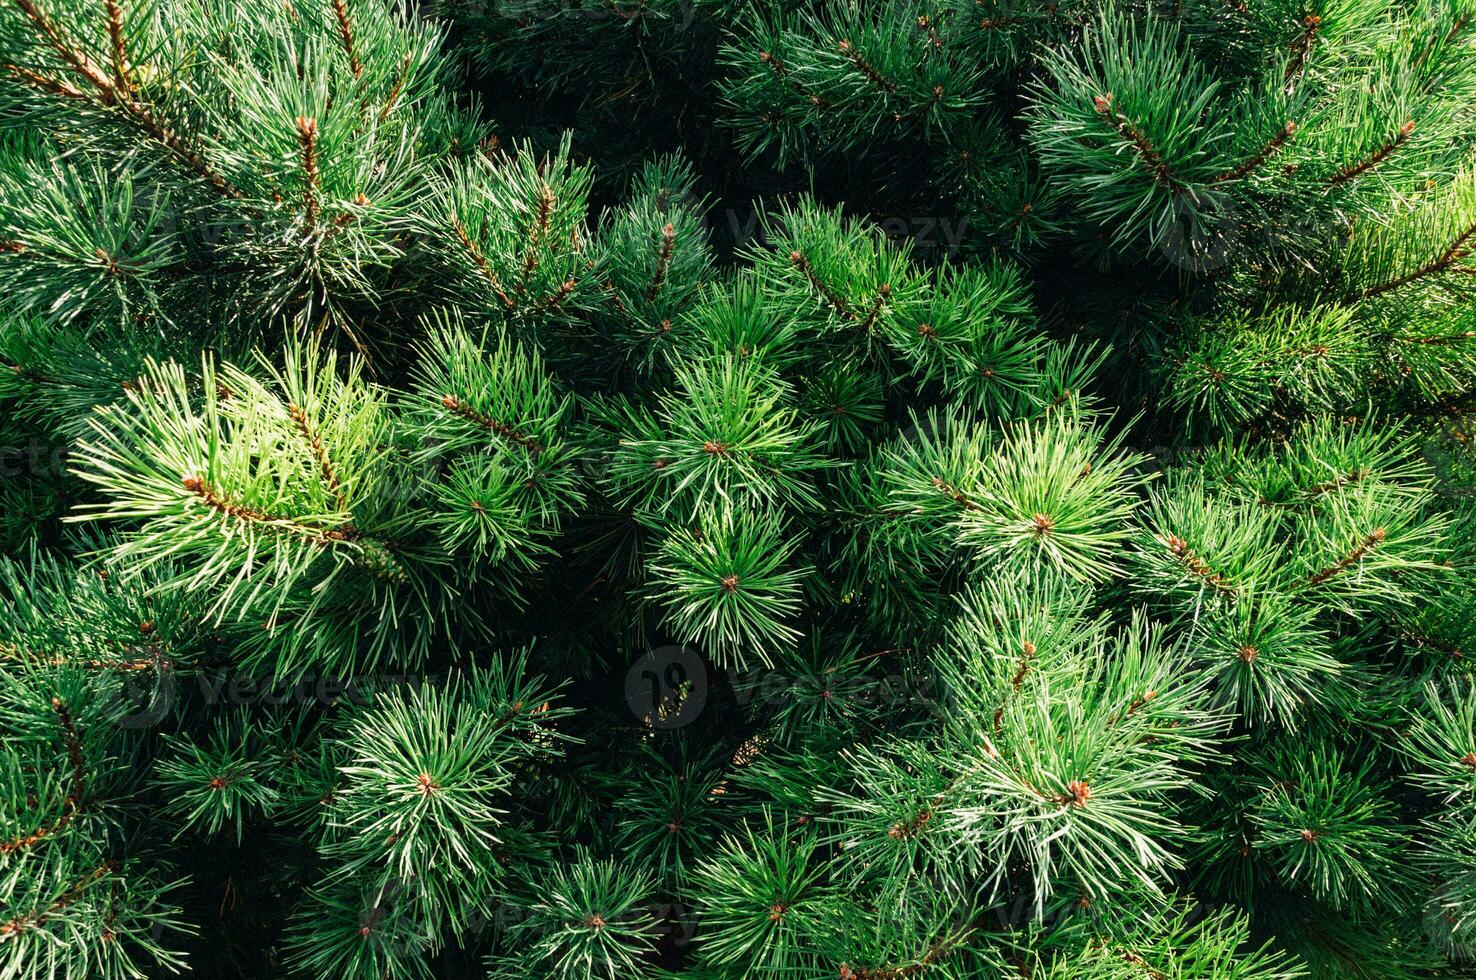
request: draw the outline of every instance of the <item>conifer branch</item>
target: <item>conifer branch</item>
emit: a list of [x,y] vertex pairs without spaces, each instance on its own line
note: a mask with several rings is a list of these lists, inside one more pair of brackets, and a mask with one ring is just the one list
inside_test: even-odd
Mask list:
[[68,797],[69,809],[74,810],[81,804],[84,789],[85,763],[81,741],[69,708],[57,697],[52,697],[51,704],[62,730],[63,740],[67,753],[71,777],[71,790]]
[[1328,481],[1313,486],[1306,491],[1307,496],[1312,497],[1322,496],[1342,489],[1348,486],[1357,484],[1367,478],[1372,473],[1367,467],[1358,467],[1345,474],[1340,475]]
[[996,736],[1000,733],[1005,712],[1022,687],[1034,664],[1038,647],[1026,640],[1022,645],[1020,662],[1011,680],[1011,686],[1004,701],[995,710],[992,722],[992,728]]
[[390,91],[386,97],[385,101],[378,114],[377,121],[382,123],[392,111],[396,105],[407,81],[411,64],[411,55],[407,52],[402,59],[401,65]]
[[521,294],[525,291],[527,280],[536,270],[539,262],[538,249],[547,234],[550,218],[555,202],[554,194],[551,187],[545,182],[541,182],[539,201],[527,235],[528,240],[524,259],[514,289],[514,293]]
[[1289,119],[1276,134],[1253,155],[1239,165],[1214,177],[1209,183],[1216,184],[1243,178],[1256,170],[1272,156],[1281,150],[1296,131],[1298,125]]
[[1422,648],[1427,648],[1455,660],[1462,660],[1466,659],[1466,653],[1458,646],[1435,638],[1417,631],[1405,631],[1402,637]]
[[108,78],[94,62],[82,51],[69,42],[45,13],[38,8],[33,0],[13,0],[23,13],[49,42],[53,50],[71,67],[86,78],[111,104],[117,94]]
[[790,262],[804,274],[811,287],[822,296],[835,312],[845,318],[854,322],[857,318],[845,301],[830,288],[817,274],[805,256],[800,251],[796,250],[790,254]]
[[1391,280],[1366,288],[1357,297],[1367,299],[1401,287],[1424,278],[1444,271],[1467,254],[1467,243],[1476,232],[1476,223],[1462,231],[1440,256],[1409,273]]
[[1414,120],[1410,120],[1401,125],[1394,138],[1385,144],[1364,160],[1340,171],[1330,179],[1329,184],[1337,185],[1351,181],[1375,167],[1406,141],[1415,128]]
[[[223,195],[232,198],[243,198],[242,192],[213,169],[197,151],[126,91],[120,91],[115,85],[88,56],[68,43],[60,32],[32,0],[14,0],[28,19],[48,40],[61,57],[96,90],[98,100],[105,106],[118,108],[154,140],[164,146]],[[35,84],[41,76],[23,73],[12,66],[12,73]],[[54,90],[69,97],[81,95],[75,88],[69,86]]]
[[1123,961],[1141,969],[1148,980],[1169,980],[1168,976],[1161,971],[1151,966],[1147,960],[1137,953],[1131,950],[1123,950]]
[[1112,105],[1112,95],[1109,91],[1105,96],[1094,97],[1094,108],[1099,117],[1113,130],[1129,141],[1137,151],[1137,157],[1158,184],[1177,193],[1182,189],[1182,183],[1147,136],[1125,116],[1115,110]]
[[[1443,39],[1444,43],[1449,44],[1465,27],[1469,20],[1469,15],[1462,13],[1455,21],[1446,33]],[[1417,68],[1423,65],[1436,48],[1437,38],[1433,35],[1427,42],[1420,54],[1413,62],[1413,66]]]
[[318,138],[318,127],[316,119],[311,117],[297,116],[295,122],[301,149],[301,162],[305,180],[303,195],[307,227],[310,232],[316,227],[319,211],[318,188],[319,176],[317,142]]
[[471,238],[463,224],[458,220],[453,222],[454,231],[473,262],[492,286],[493,291],[509,310],[514,309],[517,303],[502,289],[497,275],[475,241]]
[[606,291],[616,311],[622,315],[628,315],[628,309],[618,289],[611,280],[605,279],[601,284],[602,288]]
[[337,474],[319,435],[312,427],[305,411],[294,403],[289,403],[287,407],[288,414],[295,426],[297,431],[307,444],[318,466],[322,480],[334,499],[337,510],[343,513],[348,511],[347,503]]
[[943,41],[932,18],[927,15],[917,15],[916,22],[919,29],[923,31],[932,47],[936,49],[943,47]]
[[849,40],[842,40],[839,44],[839,51],[846,56],[859,73],[874,85],[889,94],[894,94],[899,90],[897,84],[885,76],[864,58]]
[[961,506],[966,510],[978,512],[983,512],[985,508],[945,481],[938,477],[932,477],[931,482],[934,487],[950,499]]
[[442,404],[445,409],[455,415],[473,423],[535,454],[543,452],[543,448],[535,438],[472,408],[462,402],[455,395],[447,394],[442,398]]
[[204,158],[201,154],[140,104],[128,98],[121,103],[128,112],[150,136],[167,148],[224,196],[237,199],[244,198],[244,193],[218,173]]
[[769,66],[774,73],[781,78],[787,78],[790,73],[788,68],[782,60],[767,51],[760,51],[759,56],[760,62]]
[[912,980],[949,956],[976,931],[976,926],[969,925],[954,934],[934,941],[921,956],[903,965],[870,968],[840,964],[839,980]]
[[23,837],[0,843],[0,856],[25,849],[59,832],[69,824],[81,806],[85,788],[86,763],[80,738],[69,709],[58,697],[52,697],[51,704],[61,730],[63,743],[67,753],[70,781],[70,789],[62,803],[61,814],[48,826],[42,827]]
[[1351,551],[1333,564],[1309,574],[1307,578],[1307,585],[1319,585],[1343,573],[1355,565],[1386,539],[1386,532],[1384,528],[1377,528],[1368,535]]
[[646,291],[646,301],[653,301],[660,290],[666,278],[674,249],[676,235],[674,225],[668,221],[662,229],[662,240],[658,256],[656,268],[651,282]]
[[350,61],[350,69],[355,78],[359,78],[362,74],[362,68],[356,48],[353,31],[352,24],[345,0],[331,0],[340,35],[344,49]]
[[22,81],[41,91],[67,98],[85,100],[87,97],[85,93],[66,82],[48,77],[29,69],[14,65],[6,64],[6,70]]
[[105,0],[108,17],[108,31],[112,50],[114,82],[117,90],[127,96],[131,96],[132,91],[127,72],[126,42],[123,32],[122,13],[117,0]]
[[325,545],[335,542],[351,542],[360,539],[360,533],[350,524],[337,529],[321,529],[302,524],[293,518],[277,515],[236,503],[221,495],[204,479],[188,475],[182,482],[183,488],[210,509],[224,515],[303,538],[316,544]]
[[891,295],[891,286],[885,282],[879,287],[877,297],[867,315],[857,326],[862,332],[869,333],[872,329],[878,317]]
[[41,926],[68,907],[99,880],[115,869],[115,863],[109,859],[96,868],[89,874],[72,885],[47,906],[0,924],[0,941]]
[[543,311],[558,309],[573,291],[577,284],[575,279],[570,278],[565,280],[551,293],[536,304],[536,309]]
[[1293,45],[1293,53],[1285,72],[1284,81],[1290,85],[1291,81],[1303,72],[1321,24],[1321,16],[1309,14],[1303,18],[1303,30]]
[[1156,537],[1182,565],[1206,585],[1215,590],[1228,595],[1237,595],[1239,591],[1235,586],[1228,582],[1224,576],[1216,572],[1202,559],[1189,550],[1187,542],[1174,535]]

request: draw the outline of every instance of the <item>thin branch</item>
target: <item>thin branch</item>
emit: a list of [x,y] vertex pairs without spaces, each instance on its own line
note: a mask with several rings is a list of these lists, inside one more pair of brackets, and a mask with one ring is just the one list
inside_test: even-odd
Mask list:
[[876,320],[891,294],[891,286],[884,282],[879,288],[877,297],[872,307],[863,321],[857,325],[862,332],[870,332]]
[[356,79],[362,75],[362,66],[358,58],[351,21],[345,0],[331,0],[343,45],[350,62],[350,68]]
[[775,74],[781,78],[789,76],[789,69],[781,59],[767,51],[761,51],[759,54],[759,60],[763,63],[769,65]]
[[501,287],[498,277],[483,254],[462,223],[458,220],[452,225],[460,241],[474,263],[487,279],[491,285],[494,292],[509,310],[515,308],[516,304]]
[[844,299],[835,293],[817,274],[805,256],[800,251],[796,250],[791,253],[790,258],[791,263],[805,275],[813,289],[818,292],[837,313],[843,317],[854,322],[857,318]]
[[977,512],[981,512],[985,509],[980,505],[939,477],[932,477],[931,482],[933,486],[956,503],[962,506],[966,510]]
[[123,33],[122,16],[121,10],[116,0],[105,0],[108,17],[108,28],[110,43],[112,48],[114,84],[118,91],[128,96],[132,96],[132,87],[127,76],[126,41]]
[[576,280],[571,277],[562,282],[555,290],[536,304],[538,310],[558,309],[567,297],[572,293],[576,285]]
[[932,942],[922,956],[909,963],[893,966],[871,968],[865,967],[854,967],[843,963],[840,967],[839,980],[909,980],[945,958],[966,940],[977,928],[969,924],[954,934]]
[[1366,159],[1340,171],[1329,180],[1330,185],[1338,185],[1353,180],[1379,164],[1406,141],[1415,128],[1415,122],[1411,120],[1401,125],[1395,137],[1381,147]]
[[211,510],[249,523],[258,524],[302,537],[316,544],[325,545],[331,542],[348,542],[358,540],[361,536],[354,526],[346,525],[337,529],[321,529],[302,524],[294,519],[277,515],[236,503],[221,495],[204,479],[188,475],[182,481],[182,487],[201,501]]
[[342,513],[348,513],[348,507],[339,479],[318,433],[311,425],[306,412],[296,404],[288,404],[287,410],[299,433],[306,442],[318,465],[324,484],[334,498],[337,510]]
[[77,72],[82,75],[111,102],[117,96],[106,74],[82,51],[69,43],[49,17],[37,7],[33,0],[13,0],[23,13],[47,39],[56,53]]
[[1293,54],[1284,75],[1284,82],[1289,83],[1304,70],[1321,22],[1320,15],[1307,15],[1303,20],[1303,31],[1293,43]]
[[1466,243],[1476,232],[1476,223],[1464,230],[1438,258],[1405,275],[1365,289],[1356,298],[1366,299],[1403,286],[1423,278],[1443,271],[1466,255]]
[[[0,855],[9,854],[29,847],[48,837],[53,836],[69,824],[80,807],[85,790],[86,765],[81,742],[69,709],[58,697],[52,697],[51,704],[61,729],[63,742],[66,749],[70,774],[70,789],[62,804],[62,809],[56,820],[48,826],[42,827],[23,837],[0,843]],[[4,934],[4,929],[0,927],[0,935]]]
[[1351,551],[1333,564],[1311,574],[1307,578],[1307,585],[1319,585],[1341,574],[1359,562],[1370,552],[1386,539],[1386,531],[1382,528],[1377,528],[1368,535]]
[[86,94],[65,81],[50,78],[32,70],[18,66],[7,64],[4,68],[23,82],[48,93],[74,99],[87,99]]
[[534,453],[541,453],[544,449],[535,438],[470,407],[451,394],[446,394],[441,403],[446,410]]
[[1105,96],[1094,97],[1094,108],[1100,118],[1115,131],[1131,142],[1137,151],[1139,158],[1158,184],[1177,192],[1182,188],[1183,184],[1145,134],[1126,117],[1112,108],[1112,95],[1109,91]]
[[1273,155],[1281,150],[1296,131],[1297,123],[1289,120],[1260,150],[1241,164],[1213,178],[1209,183],[1216,184],[1245,177],[1257,169]]
[[295,122],[300,141],[302,166],[305,177],[304,196],[304,206],[306,210],[306,219],[309,230],[315,228],[319,214],[318,189],[320,176],[317,149],[318,125],[314,117],[297,116]]
[[853,66],[870,82],[889,94],[897,93],[898,88],[897,84],[885,76],[862,57],[849,40],[842,40],[839,44],[839,50],[842,54],[847,56]]
[[529,228],[526,252],[514,291],[521,294],[524,290],[526,282],[536,269],[538,264],[538,246],[547,234],[551,213],[555,203],[555,197],[551,189],[545,181],[541,186],[539,203],[532,223]]
[[410,54],[406,53],[402,60],[401,67],[395,82],[386,98],[385,102],[378,115],[378,121],[383,122],[397,103],[406,82],[411,62]]
[[675,232],[674,225],[668,221],[662,229],[662,240],[657,260],[657,265],[651,282],[646,291],[646,298],[648,302],[654,300],[665,281],[674,250],[675,238]]
[[[37,8],[33,0],[13,0],[23,13],[49,42],[58,55],[95,89],[97,100],[106,106],[119,108],[153,139],[163,145],[224,196],[239,199],[244,197],[242,192],[213,169],[199,153],[127,91],[122,90],[83,52],[71,45],[45,14]],[[36,74],[10,66],[12,73],[31,83],[69,97],[80,97],[81,93],[73,87],[50,81]]]
[[46,907],[0,924],[0,940],[10,937],[40,926],[70,905],[90,887],[115,868],[115,863],[109,859],[93,870],[90,874],[73,884]]
[[1189,550],[1187,542],[1175,535],[1158,536],[1158,540],[1166,546],[1170,553],[1183,566],[1210,588],[1227,595],[1237,595],[1239,590],[1222,575],[1216,572],[1201,558]]

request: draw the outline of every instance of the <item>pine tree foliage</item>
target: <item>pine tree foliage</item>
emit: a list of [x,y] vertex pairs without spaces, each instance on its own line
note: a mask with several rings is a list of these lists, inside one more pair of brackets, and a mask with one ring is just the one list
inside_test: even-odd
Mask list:
[[1476,221],[1476,11],[1467,0],[1010,4],[993,0],[652,0],[638,4],[361,0],[0,0],[0,976],[17,980],[218,976],[364,980],[519,978],[1263,980],[1461,976],[1476,956],[1476,338],[1469,287]]

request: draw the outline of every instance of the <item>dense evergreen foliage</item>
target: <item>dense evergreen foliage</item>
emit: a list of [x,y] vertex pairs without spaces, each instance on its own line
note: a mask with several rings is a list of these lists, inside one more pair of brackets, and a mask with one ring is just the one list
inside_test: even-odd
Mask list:
[[630,0],[0,0],[0,979],[199,976],[385,980],[464,978],[1230,979],[1468,976],[1476,952],[1476,232],[1476,3],[1471,0]]

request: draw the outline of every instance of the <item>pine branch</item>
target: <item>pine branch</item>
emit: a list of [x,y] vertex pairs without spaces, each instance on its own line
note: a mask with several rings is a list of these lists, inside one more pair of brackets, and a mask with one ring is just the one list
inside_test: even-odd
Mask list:
[[411,65],[411,55],[407,52],[403,57],[400,68],[393,84],[378,114],[377,121],[382,123],[389,115],[397,104],[408,78]]
[[50,78],[32,70],[14,65],[5,65],[6,70],[24,82],[39,90],[66,98],[86,100],[85,93],[66,82]]
[[515,309],[516,303],[501,287],[497,275],[486,258],[460,221],[454,221],[453,226],[457,237],[474,263],[491,285],[495,293],[507,309]]
[[950,956],[976,932],[978,927],[969,925],[949,935],[932,942],[920,956],[905,964],[882,967],[860,967],[842,963],[839,974],[840,980],[910,980],[924,973]]
[[[233,198],[243,198],[244,194],[209,165],[201,154],[156,117],[148,108],[134,99],[128,91],[120,90],[114,83],[86,54],[70,44],[45,14],[35,5],[34,0],[13,0],[33,25],[48,41],[59,56],[91,85],[103,105],[118,108],[152,138],[167,148],[178,159],[203,178],[222,195]],[[38,77],[23,73],[11,65],[11,72],[35,84]],[[68,86],[58,92],[71,97],[77,90]]]
[[535,454],[541,453],[544,449],[533,437],[472,408],[461,402],[455,395],[447,394],[442,399],[442,406],[452,414],[471,422]]
[[316,119],[311,117],[297,116],[295,122],[301,149],[301,161],[305,182],[303,193],[307,227],[310,232],[316,227],[319,211],[318,188],[319,180],[318,157],[318,127]]
[[1406,141],[1415,128],[1414,120],[1410,120],[1401,125],[1395,137],[1365,159],[1338,172],[1328,182],[1333,185],[1339,185],[1355,179],[1375,167]]
[[1094,98],[1094,108],[1098,116],[1114,131],[1126,138],[1136,150],[1138,159],[1158,184],[1176,193],[1182,190],[1183,185],[1146,135],[1128,119],[1112,108],[1112,92]]
[[114,861],[109,860],[98,866],[90,874],[71,885],[46,906],[0,924],[0,939],[10,938],[39,927],[64,910],[79,898],[90,888],[116,868]]
[[348,524],[337,529],[322,529],[302,524],[293,518],[273,514],[233,502],[217,493],[205,479],[188,475],[182,480],[183,488],[215,512],[247,522],[263,526],[269,530],[293,535],[319,545],[325,546],[335,542],[352,542],[362,538],[357,529]]
[[1431,275],[1443,272],[1467,254],[1467,243],[1476,232],[1476,223],[1460,233],[1440,256],[1409,273],[1364,289],[1357,298],[1368,299],[1402,287]]
[[851,63],[861,75],[874,85],[888,94],[895,94],[898,90],[897,84],[885,76],[865,59],[849,40],[842,40],[838,46],[840,53],[846,56]]
[[846,319],[854,322],[857,318],[843,298],[838,295],[819,277],[806,257],[800,251],[796,250],[790,254],[790,262],[804,274],[811,287],[824,298],[834,311]]
[[353,28],[345,0],[331,0],[344,49],[350,61],[350,69],[355,78],[359,78],[362,74],[362,66],[359,59],[354,38]]
[[312,427],[305,411],[294,403],[288,403],[287,410],[298,431],[308,446],[318,464],[320,473],[326,487],[334,498],[336,508],[341,512],[348,513],[348,507],[339,479],[326,450],[318,434]]
[[[81,742],[69,709],[58,697],[52,697],[51,704],[61,730],[63,742],[67,753],[70,776],[70,790],[63,800],[61,812],[49,826],[42,827],[23,837],[0,843],[0,856],[27,849],[46,838],[53,837],[70,823],[80,809],[85,789],[86,764]],[[0,927],[0,933],[6,931]]]
[[1310,14],[1303,17],[1303,30],[1293,45],[1292,57],[1285,71],[1284,80],[1289,86],[1293,79],[1303,72],[1321,24],[1321,16]]
[[645,297],[648,302],[654,300],[665,281],[670,264],[675,244],[675,226],[669,222],[662,228],[662,241],[658,255],[656,268],[651,282],[646,291]]
[[1224,576],[1216,572],[1202,559],[1189,550],[1188,545],[1183,539],[1173,535],[1157,538],[1183,566],[1212,589],[1228,595],[1237,595],[1240,591],[1226,580]]
[[1241,164],[1212,178],[1211,185],[1243,178],[1256,170],[1285,145],[1296,131],[1298,125],[1289,119],[1280,131],[1275,135],[1257,152]]
[[942,479],[935,476],[931,478],[932,485],[940,492],[949,499],[960,505],[965,510],[984,513],[985,508]]
[[116,90],[126,96],[132,96],[132,88],[127,75],[128,67],[125,38],[123,32],[122,13],[117,0],[106,0],[109,36],[112,50],[114,83]]
[[537,268],[539,259],[539,246],[547,234],[551,215],[555,204],[555,197],[551,187],[541,180],[539,196],[533,219],[526,235],[527,243],[520,271],[514,286],[514,292],[520,294],[524,292],[527,280]]
[[883,283],[878,289],[878,295],[867,315],[857,326],[862,332],[869,333],[872,329],[880,313],[891,295],[891,284]]
[[71,44],[46,14],[39,9],[33,0],[13,0],[23,13],[47,40],[56,54],[94,86],[109,104],[116,100],[117,94],[108,78],[83,51]]
[[1377,528],[1369,534],[1351,551],[1333,564],[1313,572],[1307,576],[1307,585],[1319,585],[1343,573],[1355,565],[1386,539],[1386,531],[1382,528]]

